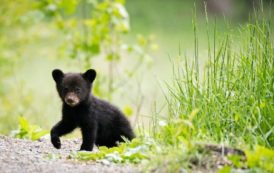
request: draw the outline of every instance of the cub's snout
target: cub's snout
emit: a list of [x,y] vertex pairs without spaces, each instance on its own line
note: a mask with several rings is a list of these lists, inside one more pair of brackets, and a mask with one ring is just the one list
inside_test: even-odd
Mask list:
[[73,107],[79,104],[80,100],[78,96],[74,92],[70,92],[66,94],[65,99],[65,103],[70,106]]

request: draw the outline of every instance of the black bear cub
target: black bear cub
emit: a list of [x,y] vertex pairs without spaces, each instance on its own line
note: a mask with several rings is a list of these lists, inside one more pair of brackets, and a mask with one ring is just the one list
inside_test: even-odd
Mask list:
[[53,127],[51,131],[51,141],[54,147],[58,149],[61,147],[60,137],[73,131],[77,126],[81,129],[83,141],[80,150],[92,151],[94,145],[112,147],[117,145],[117,142],[123,142],[123,136],[129,140],[132,140],[135,136],[129,122],[123,114],[118,109],[107,102],[94,97],[91,93],[92,84],[96,76],[96,71],[92,69],[87,70],[85,73],[64,73],[58,69],[52,71],[53,80],[55,80],[58,93],[63,102],[62,111],[62,120]]

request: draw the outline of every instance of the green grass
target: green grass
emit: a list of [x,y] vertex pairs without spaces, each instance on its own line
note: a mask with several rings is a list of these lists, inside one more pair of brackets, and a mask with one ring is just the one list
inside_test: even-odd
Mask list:
[[[202,75],[199,72],[198,51],[196,48],[194,64],[190,64],[187,59],[177,67],[175,72],[174,87],[170,87],[171,99],[169,100],[170,114],[172,118],[186,118],[189,113],[195,109],[199,110],[198,114],[193,118],[193,123],[196,130],[193,136],[204,136],[218,142],[223,142],[231,144],[239,144],[239,141],[246,142],[253,145],[258,144],[273,148],[274,144],[273,128],[274,120],[274,98],[273,94],[274,70],[274,59],[273,44],[270,36],[269,24],[263,21],[261,22],[255,21],[254,23],[250,23],[242,29],[241,34],[245,37],[237,47],[234,47],[232,36],[228,34],[220,44],[218,49],[215,44],[211,45],[208,52],[209,60]],[[185,59],[181,54],[181,59]]]
[[[247,156],[247,163],[234,163],[221,171],[230,171],[242,164],[251,171],[260,172],[273,172],[274,169],[270,160],[273,154],[274,142],[274,49],[272,37],[272,32],[270,28],[270,22],[265,20],[260,20],[255,16],[249,23],[242,27],[237,38],[241,38],[241,42],[235,41],[235,35],[228,33],[219,43],[216,37],[216,30],[213,31],[213,37],[208,30],[208,38],[213,38],[213,42],[208,41],[208,60],[202,68],[199,57],[198,39],[195,26],[194,24],[194,30],[195,38],[194,57],[192,61],[185,55],[180,52],[177,60],[174,64],[173,83],[169,85],[169,91],[166,97],[169,112],[167,117],[159,118],[154,125],[155,132],[153,135],[161,147],[160,152],[155,154],[149,166],[153,165],[151,170],[166,170],[163,172],[180,172],[180,170],[185,170],[199,168],[199,164],[191,168],[191,156],[194,154],[202,162],[207,159],[208,166],[214,168],[210,164],[210,157],[194,149],[196,141],[205,141],[208,143],[217,143],[240,148],[246,150]],[[259,150],[257,145],[263,146],[264,154],[258,156]],[[248,151],[255,149],[254,153]],[[256,163],[251,163],[255,160]]]

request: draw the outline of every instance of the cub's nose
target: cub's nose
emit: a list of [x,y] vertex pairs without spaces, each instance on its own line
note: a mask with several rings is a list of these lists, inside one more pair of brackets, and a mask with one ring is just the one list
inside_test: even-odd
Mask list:
[[74,100],[71,98],[67,98],[66,102],[67,100],[67,103],[72,104],[74,103]]
[[65,98],[65,102],[69,105],[74,105],[76,102],[75,98],[70,96],[69,96]]
[[69,104],[67,105],[74,107],[72,106],[76,106],[79,102],[80,100],[74,93],[70,93],[66,95],[65,100],[66,104]]

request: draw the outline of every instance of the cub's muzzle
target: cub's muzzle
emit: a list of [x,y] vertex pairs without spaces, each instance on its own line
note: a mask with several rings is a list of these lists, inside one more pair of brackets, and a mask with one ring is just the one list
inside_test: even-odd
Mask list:
[[66,96],[65,97],[65,103],[72,107],[73,107],[79,104],[80,100],[79,98],[75,93],[71,92],[69,94],[68,92]]

